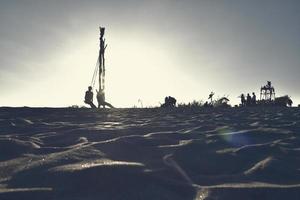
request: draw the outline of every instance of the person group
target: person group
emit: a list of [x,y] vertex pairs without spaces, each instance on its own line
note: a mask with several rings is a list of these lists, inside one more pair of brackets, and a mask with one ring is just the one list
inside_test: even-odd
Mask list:
[[[253,91],[252,96],[252,98],[248,92],[246,98],[244,94],[241,94],[240,99],[241,97],[241,106],[255,106],[257,103],[256,96],[254,92]],[[112,105],[105,101],[104,91],[97,91],[98,109],[101,105],[102,106],[105,108],[105,106],[111,107],[109,108],[114,108]],[[92,87],[90,86],[89,85],[88,90],[85,94],[85,98],[84,102],[89,105],[90,105],[91,108],[97,108],[94,104],[93,101],[93,96]],[[165,100],[164,104],[161,105],[161,107],[176,107],[176,100],[174,97],[168,96],[164,98],[166,99]],[[209,99],[212,99],[212,97],[214,94],[215,93],[211,93],[209,97]],[[208,106],[209,105],[207,101],[204,105],[204,107]]]
[[[103,90],[97,91],[96,89],[97,95],[96,97],[98,102],[98,107],[99,109],[101,105],[102,106],[103,106],[104,109],[106,105],[107,106],[111,108],[114,108],[111,104],[105,101],[105,96]],[[88,90],[85,94],[85,98],[84,103],[88,104],[92,108],[97,108],[94,104],[93,101],[93,93],[91,85],[90,87],[89,85]]]
[[254,92],[252,94],[252,98],[248,92],[247,96],[246,98],[244,94],[241,94],[241,106],[252,106],[257,104],[256,96]]
[[162,107],[176,107],[176,103],[177,101],[174,97],[168,96],[166,97],[165,98],[165,103],[160,106]]

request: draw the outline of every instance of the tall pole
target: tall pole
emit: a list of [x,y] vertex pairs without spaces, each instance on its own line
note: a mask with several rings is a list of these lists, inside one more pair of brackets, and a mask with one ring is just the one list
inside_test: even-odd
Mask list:
[[104,27],[100,27],[100,41],[99,58],[99,92],[102,92],[104,96],[105,80],[105,60],[104,56],[106,45],[105,46],[105,41],[104,37],[105,29]]

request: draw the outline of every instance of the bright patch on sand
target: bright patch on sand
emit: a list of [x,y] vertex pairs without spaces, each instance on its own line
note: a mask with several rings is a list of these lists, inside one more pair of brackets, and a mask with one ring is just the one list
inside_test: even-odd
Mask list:
[[119,161],[115,161],[107,159],[98,159],[100,160],[95,160],[88,162],[83,162],[79,163],[71,164],[60,166],[53,168],[52,168],[48,171],[62,171],[69,172],[87,169],[95,167],[108,166],[113,166],[111,167],[118,166],[136,166],[141,167],[145,166],[141,163],[133,162]]
[[8,193],[23,192],[29,192],[44,191],[51,191],[54,189],[50,188],[4,188],[6,189],[0,188],[0,194],[3,193]]

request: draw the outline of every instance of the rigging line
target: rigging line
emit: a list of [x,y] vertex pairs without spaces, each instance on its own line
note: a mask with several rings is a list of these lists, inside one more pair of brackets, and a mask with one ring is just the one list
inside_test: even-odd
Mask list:
[[102,85],[104,91],[105,88],[105,58],[103,53],[103,68],[102,81]]
[[95,83],[96,75],[97,77],[98,67],[98,62],[97,65],[96,65],[94,73],[92,82],[94,83],[92,83],[94,88]]
[[91,82],[91,86],[94,87],[95,83],[95,81],[98,71],[99,62],[99,58],[97,58],[97,60],[93,75]]
[[93,77],[92,75],[91,85],[93,85],[95,77],[95,75],[97,68],[97,64],[94,70]]
[[92,86],[94,89],[95,84],[98,71],[98,67],[95,72],[95,74],[94,78],[92,82]]

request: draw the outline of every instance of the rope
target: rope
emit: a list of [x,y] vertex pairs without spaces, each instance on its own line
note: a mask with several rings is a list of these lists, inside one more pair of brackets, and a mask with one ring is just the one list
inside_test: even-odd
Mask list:
[[105,59],[103,54],[103,68],[102,81],[102,85],[104,91],[105,88]]
[[98,56],[97,60],[93,75],[91,82],[91,85],[94,89],[96,79],[97,77],[99,66],[98,68],[99,64],[99,58]]

